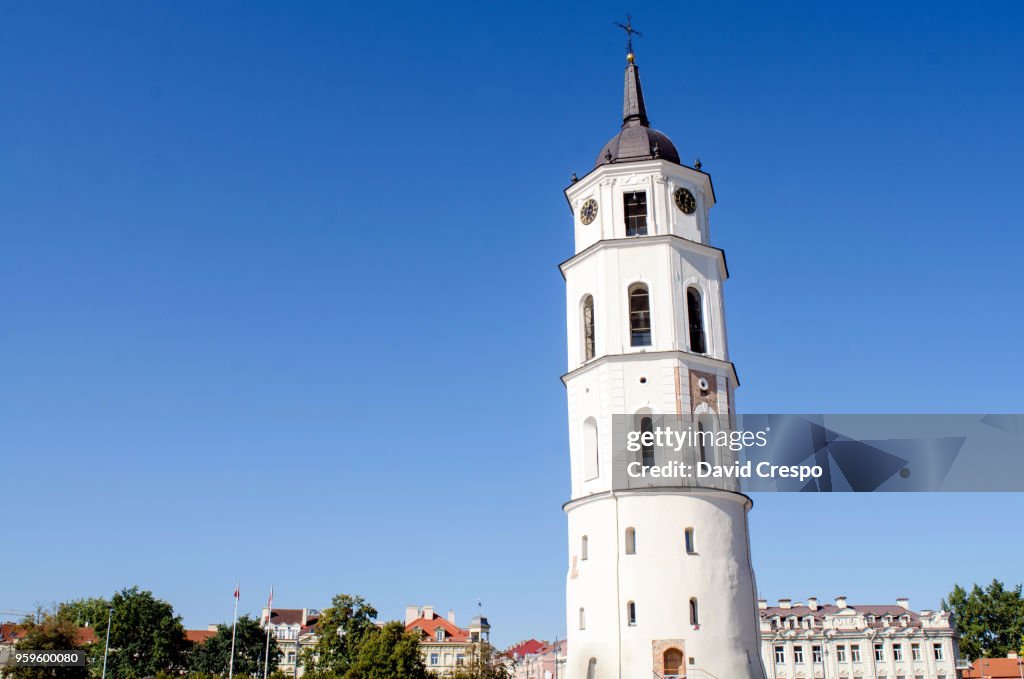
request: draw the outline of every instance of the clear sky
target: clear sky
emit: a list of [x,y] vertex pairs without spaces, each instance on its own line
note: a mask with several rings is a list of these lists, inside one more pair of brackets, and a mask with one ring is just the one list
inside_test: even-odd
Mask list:
[[[748,412],[1024,412],[1021,297],[1024,13],[1021,3],[670,3],[632,6],[602,1],[576,4],[209,3],[9,2],[0,7],[0,485],[5,510],[0,609],[19,609],[138,584],[171,601],[191,628],[230,619],[233,584],[241,580],[243,610],[258,611],[272,582],[282,607],[326,606],[334,592],[362,593],[393,619],[410,603],[454,607],[463,623],[481,598],[499,644],[564,633],[565,519],[560,507],[568,492],[563,284],[555,265],[571,255],[571,217],[561,193],[573,170],[583,175],[619,124],[624,44],[613,24],[628,8],[644,36],[636,46],[650,115],[689,161],[699,155],[716,181],[713,239],[727,251],[732,277],[726,289],[731,354],[740,374],[739,407]],[[1022,579],[1021,495],[758,496],[750,520],[759,589],[766,598],[849,595],[852,603],[910,597],[914,607],[935,607],[954,582]]]

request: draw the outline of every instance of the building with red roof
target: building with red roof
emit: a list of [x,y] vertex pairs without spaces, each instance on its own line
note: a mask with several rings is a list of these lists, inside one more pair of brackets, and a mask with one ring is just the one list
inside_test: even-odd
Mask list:
[[481,642],[489,641],[490,626],[486,618],[479,616],[473,617],[466,629],[457,626],[454,611],[450,610],[446,617],[436,614],[433,606],[406,606],[405,629],[420,634],[420,646],[428,671],[440,676],[450,675],[456,668],[466,663]]
[[976,660],[962,674],[962,679],[1024,679],[1024,660],[1015,653],[1011,653],[1007,658],[984,658]]

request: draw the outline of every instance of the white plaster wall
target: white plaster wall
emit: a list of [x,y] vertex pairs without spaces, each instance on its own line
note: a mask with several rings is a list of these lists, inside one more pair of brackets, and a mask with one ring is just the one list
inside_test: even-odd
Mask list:
[[[712,491],[642,492],[628,491],[568,504],[570,568],[567,579],[567,605],[569,650],[567,679],[583,679],[590,657],[598,658],[598,678],[605,679],[653,676],[652,640],[685,639],[685,657],[695,659],[690,667],[702,669],[716,676],[736,679],[764,677],[759,655],[755,586],[748,555],[746,514],[749,500],[740,494]],[[700,626],[695,630],[689,621],[689,599],[696,596],[700,610]],[[625,530],[629,527],[636,529],[636,554],[625,555]],[[685,554],[684,529],[694,527],[696,554]],[[626,602],[637,603],[637,626],[627,625]],[[588,535],[589,559],[579,560],[582,535]],[[587,628],[580,631],[576,623],[580,606],[586,610]]]

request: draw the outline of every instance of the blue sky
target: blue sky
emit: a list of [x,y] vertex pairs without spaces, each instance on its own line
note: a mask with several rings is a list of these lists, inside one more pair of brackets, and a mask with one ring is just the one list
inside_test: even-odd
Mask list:
[[[620,4],[530,5],[331,3],[19,3],[0,7],[0,285],[0,469],[6,513],[0,610],[140,585],[171,601],[192,628],[230,618],[233,583],[242,581],[242,610],[258,610],[274,582],[280,606],[324,606],[335,592],[362,593],[392,618],[409,602],[456,609],[463,621],[481,598],[499,643],[563,633],[566,468],[564,287],[555,265],[571,254],[571,219],[561,192],[573,171],[584,174],[619,123],[623,58]],[[742,381],[738,405],[747,412],[1023,412],[1019,251],[1024,247],[1021,5],[1010,3],[846,3],[668,3],[628,7],[645,36],[636,44],[650,116],[689,160],[699,155],[717,187],[712,237],[729,255],[727,310],[732,354]],[[1019,580],[1024,546],[1006,539],[1024,508],[1024,495],[756,496],[750,524],[759,587],[766,598],[848,595],[853,603],[909,596],[916,607],[934,607],[955,581]]]

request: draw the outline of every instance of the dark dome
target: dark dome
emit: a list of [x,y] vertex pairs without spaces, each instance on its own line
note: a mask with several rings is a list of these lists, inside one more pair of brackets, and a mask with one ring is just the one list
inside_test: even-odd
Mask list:
[[625,72],[622,127],[620,132],[603,147],[596,160],[595,167],[611,163],[655,159],[663,159],[679,164],[680,160],[676,147],[666,135],[659,131],[650,128],[637,66],[631,52],[627,57],[628,64]]
[[631,126],[627,125],[601,149],[595,163],[595,167],[610,163],[635,161],[659,158],[679,164],[680,158],[676,148],[668,136],[657,130],[641,125]]

